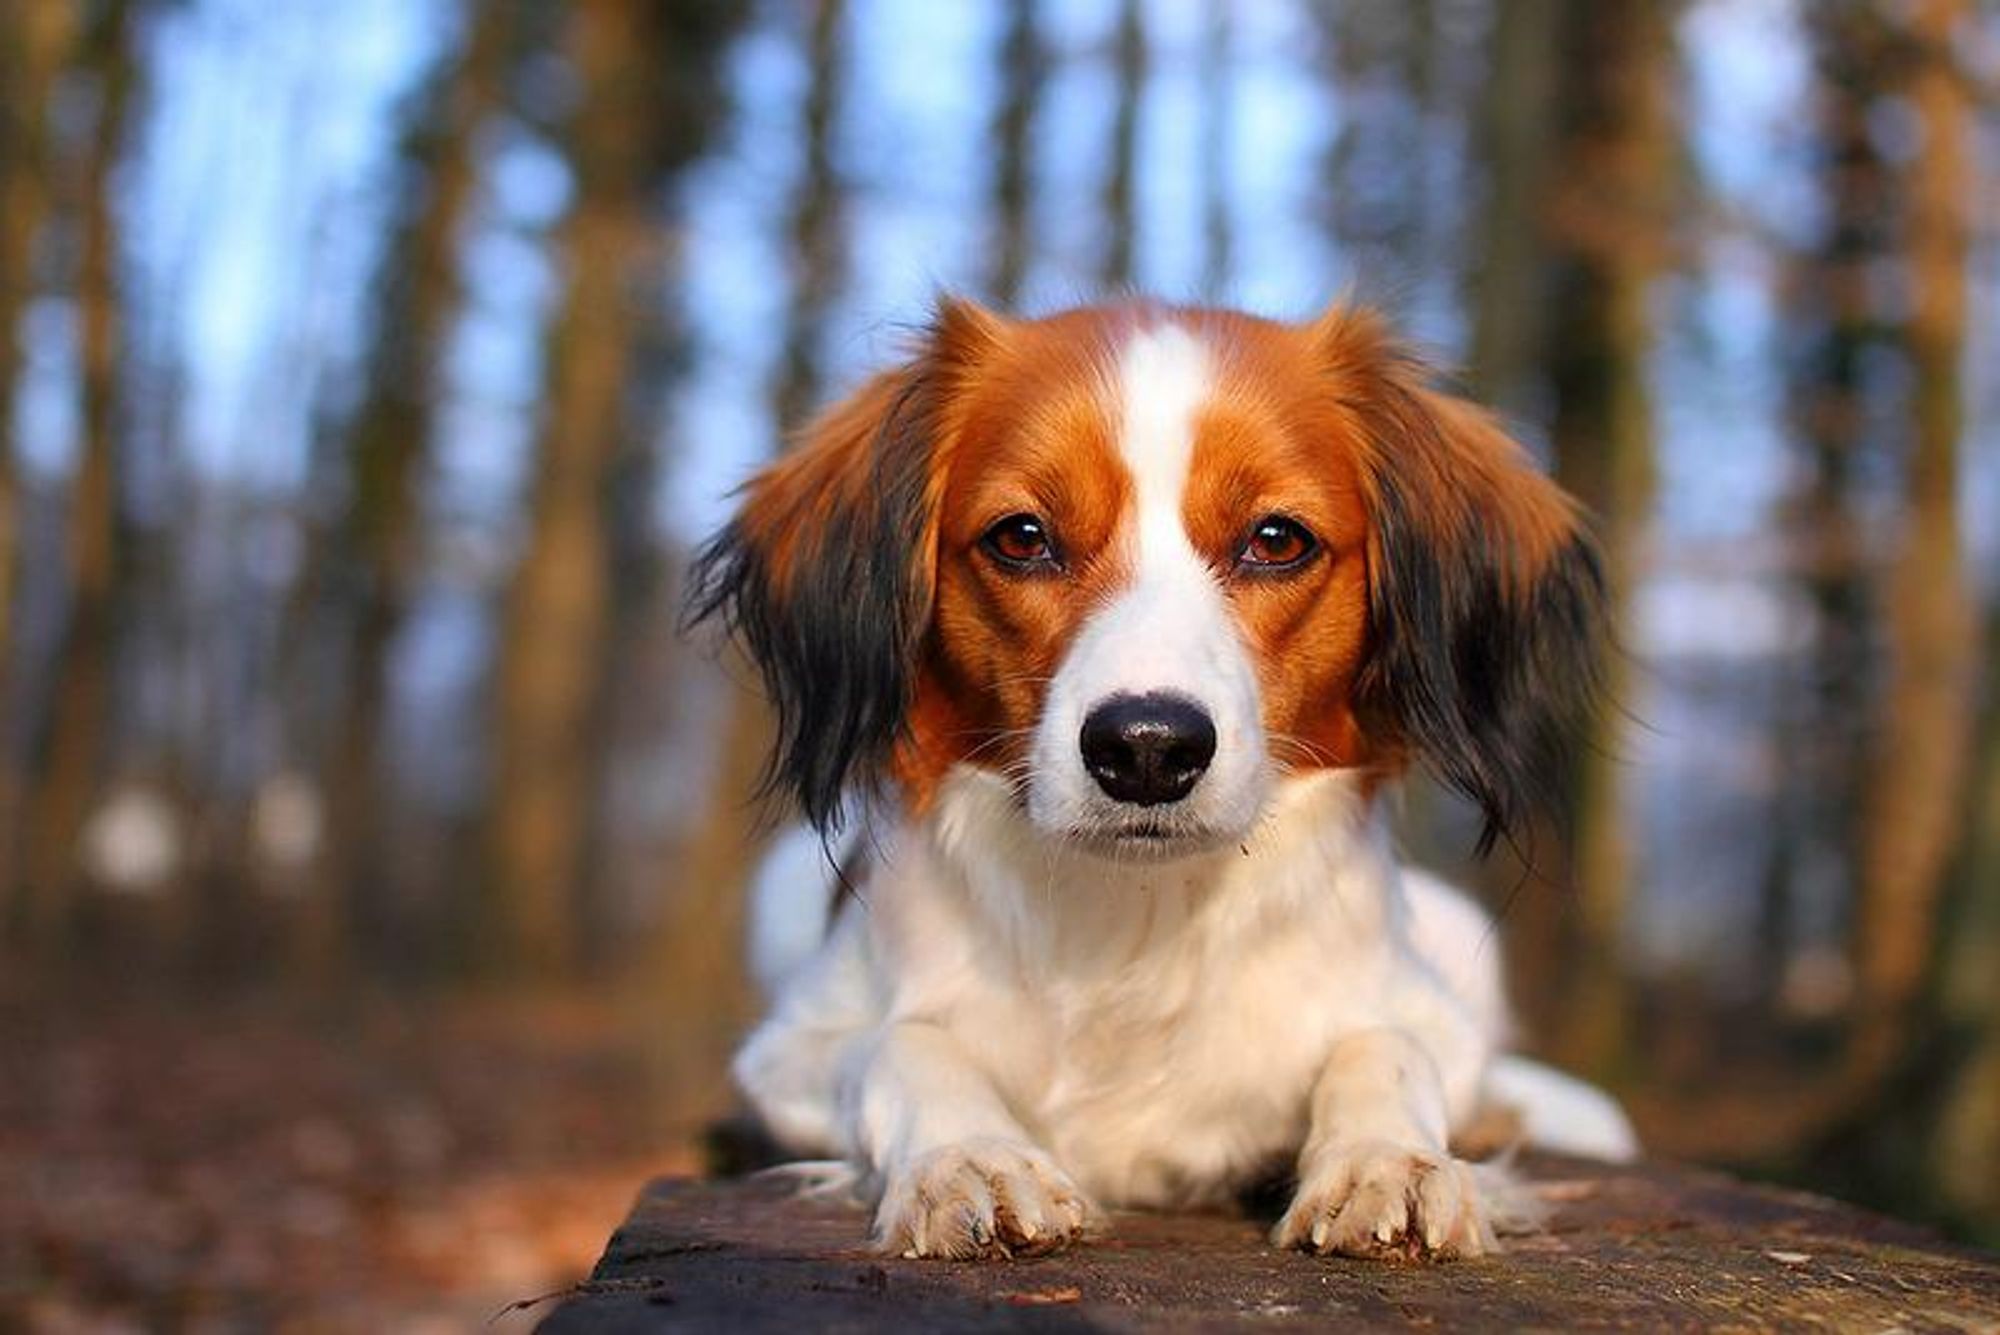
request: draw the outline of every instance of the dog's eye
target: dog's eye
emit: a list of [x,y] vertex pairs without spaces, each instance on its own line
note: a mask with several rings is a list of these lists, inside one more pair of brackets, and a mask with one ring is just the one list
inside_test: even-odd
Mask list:
[[1251,530],[1238,557],[1239,565],[1266,570],[1282,569],[1298,566],[1316,551],[1318,544],[1312,533],[1296,521],[1283,516],[1273,515],[1260,519]]
[[986,550],[1006,566],[1021,568],[1054,563],[1055,555],[1046,527],[1038,517],[1025,513],[1017,513],[1001,519],[985,532],[981,541]]

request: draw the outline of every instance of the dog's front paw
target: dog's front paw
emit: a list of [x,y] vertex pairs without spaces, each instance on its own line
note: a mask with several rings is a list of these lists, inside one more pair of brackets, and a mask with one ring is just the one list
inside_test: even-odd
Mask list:
[[1448,1155],[1381,1142],[1366,1142],[1326,1153],[1304,1179],[1289,1209],[1273,1231],[1276,1244],[1315,1252],[1388,1259],[1437,1259],[1480,1256],[1496,1245],[1470,1167]]
[[1045,1153],[1016,1142],[988,1139],[933,1150],[890,1173],[876,1217],[875,1243],[879,1249],[904,1256],[960,1258],[1043,1253],[1061,1248],[1080,1235],[1094,1215],[1084,1195]]

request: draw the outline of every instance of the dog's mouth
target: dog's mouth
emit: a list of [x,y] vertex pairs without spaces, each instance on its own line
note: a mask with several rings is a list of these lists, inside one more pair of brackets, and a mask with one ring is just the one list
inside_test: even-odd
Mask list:
[[1076,829],[1071,832],[1073,840],[1092,853],[1119,861],[1166,861],[1212,850],[1230,841],[1223,833],[1198,825],[1193,826],[1157,820],[1134,820]]

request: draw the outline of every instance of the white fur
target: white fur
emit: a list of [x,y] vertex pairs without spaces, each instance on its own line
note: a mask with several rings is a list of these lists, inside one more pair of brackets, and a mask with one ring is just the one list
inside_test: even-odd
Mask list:
[[[1127,856],[1158,857],[1236,843],[1267,802],[1270,779],[1255,675],[1216,577],[1189,542],[1182,523],[1182,501],[1193,448],[1194,414],[1211,390],[1207,353],[1193,333],[1165,324],[1133,337],[1119,362],[1120,448],[1135,483],[1134,578],[1112,602],[1087,621],[1056,671],[1034,734],[1026,799],[1032,820],[1048,835],[1110,842]],[[1144,812],[1144,823],[1174,839],[1120,840],[1117,831],[1135,821],[1133,809],[1106,796],[1083,767],[1077,736],[1090,709],[1114,695],[1177,694],[1204,707],[1217,729],[1217,749],[1207,771],[1186,798]]]
[[828,919],[834,903],[835,866],[823,840],[809,827],[797,826],[782,832],[765,853],[749,888],[750,907],[748,953],[752,977],[768,1000],[775,1000],[785,981],[816,953],[827,935]]
[[1632,1126],[1619,1105],[1604,1092],[1580,1080],[1536,1062],[1511,1054],[1498,1057],[1489,1070],[1488,1087],[1492,1101],[1516,1111],[1522,1120],[1521,1136],[1529,1143],[1548,1150],[1616,1162],[1628,1161],[1638,1156],[1640,1147]]
[[[1433,878],[1400,874],[1380,822],[1342,772],[1285,780],[1247,844],[1169,862],[1119,864],[1042,837],[993,775],[961,768],[948,780],[932,815],[885,834],[875,872],[736,1059],[737,1078],[773,1131],[796,1152],[852,1159],[881,1194],[879,1237],[895,1249],[953,1255],[1050,1239],[1008,1237],[1012,1189],[1038,1224],[1071,1235],[1069,1201],[1140,1207],[1214,1201],[1271,1171],[1300,1171],[1299,1201],[1279,1229],[1282,1242],[1364,1252],[1409,1229],[1435,1250],[1472,1254],[1491,1241],[1476,1187],[1449,1159],[1448,1135],[1474,1112],[1506,1024],[1492,939],[1475,908]],[[1556,1108],[1527,1118],[1543,1134],[1562,1120]],[[1410,1198],[1420,1202],[1416,1219],[1393,1215]]]
[[[773,1012],[738,1053],[734,1074],[771,1130],[793,1151],[848,1160],[876,1196],[878,1243],[906,1254],[954,1256],[1054,1247],[1092,1226],[1100,1208],[1212,1202],[1276,1173],[1296,1173],[1299,1190],[1274,1235],[1279,1243],[1324,1251],[1474,1255],[1493,1245],[1492,1182],[1451,1157],[1449,1142],[1484,1099],[1508,1027],[1491,924],[1470,902],[1431,876],[1400,871],[1379,814],[1348,771],[1278,779],[1266,751],[1256,676],[1216,576],[1193,550],[1180,521],[1196,411],[1210,389],[1207,355],[1193,334],[1169,325],[1135,336],[1120,359],[1121,447],[1137,483],[1131,585],[1087,619],[1052,681],[1030,749],[1025,805],[999,776],[963,765],[947,776],[927,814],[875,832],[867,881],[844,906],[818,952],[792,967],[798,935],[769,929],[759,939],[759,976],[779,985]],[[1202,704],[1217,725],[1217,755],[1192,792],[1146,814],[1172,840],[1122,838],[1133,809],[1103,795],[1083,767],[1077,740],[1083,716],[1108,695],[1172,690]],[[1617,1155],[1633,1145],[1615,1105],[1576,1100],[1576,1082],[1528,1079],[1504,1065],[1534,1139]],[[830,902],[830,874],[788,843],[760,881],[756,909],[808,925],[810,890]]]

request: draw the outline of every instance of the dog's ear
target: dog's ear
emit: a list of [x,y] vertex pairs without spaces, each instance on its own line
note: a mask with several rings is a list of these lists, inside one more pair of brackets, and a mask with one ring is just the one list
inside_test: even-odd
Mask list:
[[1605,582],[1596,548],[1574,501],[1540,472],[1486,411],[1431,387],[1429,371],[1366,313],[1336,312],[1314,326],[1321,354],[1361,434],[1362,475],[1370,512],[1369,577],[1370,652],[1357,685],[1357,714],[1367,732],[1387,743],[1389,752],[1417,759],[1477,805],[1485,819],[1478,850],[1485,853],[1502,832],[1519,833],[1532,811],[1558,801],[1570,750],[1596,709],[1606,642]]
[[946,298],[910,361],[877,376],[806,426],[790,452],[746,485],[737,515],[698,554],[691,574],[686,621],[691,624],[718,617],[739,637],[760,670],[777,717],[777,734],[763,787],[790,794],[808,820],[826,833],[839,824],[843,794],[880,783],[902,733],[933,597],[944,432],[954,387],[1002,333],[1000,319],[969,303]]

